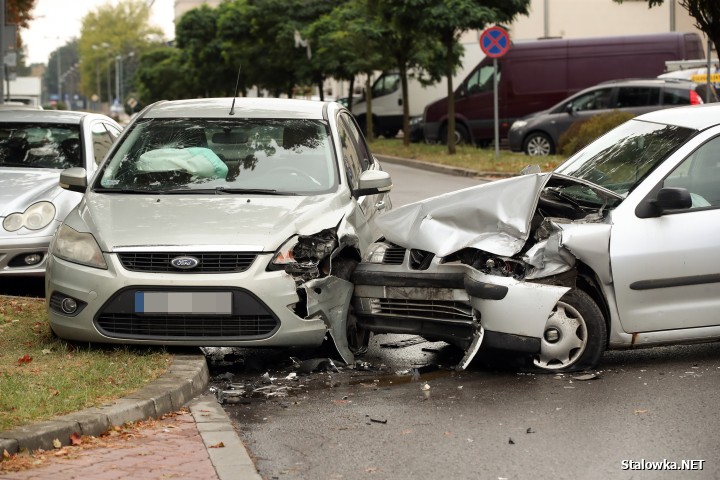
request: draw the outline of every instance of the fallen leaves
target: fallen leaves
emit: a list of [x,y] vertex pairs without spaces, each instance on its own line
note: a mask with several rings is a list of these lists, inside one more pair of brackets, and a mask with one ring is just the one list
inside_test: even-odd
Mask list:
[[19,365],[23,365],[32,362],[33,358],[29,355],[27,354],[23,355],[25,356],[19,357],[17,361]]
[[[143,421],[129,423],[119,426],[113,426],[100,436],[83,436],[76,432],[68,436],[69,445],[63,446],[63,442],[59,439],[54,439],[52,443],[53,450],[49,452],[38,450],[31,452],[24,450],[18,453],[11,454],[5,449],[0,457],[0,477],[3,473],[22,471],[37,467],[55,459],[70,460],[79,458],[83,451],[104,448],[112,449],[117,448],[124,448],[123,442],[135,438],[140,438],[155,434],[157,428],[180,428],[170,422],[178,421],[175,417],[189,412],[186,408],[162,416],[160,420],[150,419]],[[224,448],[225,444],[221,442],[208,448]]]
[[219,443],[209,446],[208,448],[224,448],[225,446],[223,442],[219,442]]

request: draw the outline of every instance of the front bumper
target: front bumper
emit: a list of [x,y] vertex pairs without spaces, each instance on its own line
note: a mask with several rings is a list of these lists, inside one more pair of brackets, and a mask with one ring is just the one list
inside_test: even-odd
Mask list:
[[511,127],[508,133],[508,138],[509,148],[514,152],[519,152],[523,151],[523,140],[525,132],[524,128],[514,129]]
[[[48,254],[48,246],[53,236],[19,236],[10,238],[0,238],[0,276],[43,276],[45,273]],[[40,255],[40,261],[31,265],[27,265],[24,261],[25,257],[34,254]]]
[[[125,270],[116,254],[105,253],[108,270],[94,269],[50,256],[46,278],[46,294],[49,306],[48,315],[51,327],[58,336],[69,340],[106,343],[159,345],[270,347],[316,347],[322,344],[328,327],[321,317],[302,318],[294,311],[299,298],[294,280],[283,271],[265,271],[272,254],[260,254],[246,271],[231,273],[150,273]],[[229,292],[233,311],[216,314],[200,313],[137,313],[136,296],[149,293]],[[79,307],[73,314],[63,313],[60,305],[64,297],[72,297]]]
[[403,265],[361,263],[355,271],[352,281],[355,285],[353,305],[360,324],[377,333],[396,333],[415,334],[431,340],[442,340],[465,349],[470,348],[475,334],[482,326],[485,335],[482,345],[524,352],[539,352],[541,339],[548,319],[555,304],[569,288],[520,281],[512,278],[485,274],[467,265],[456,263],[441,263],[435,258],[427,270],[419,271],[408,267],[407,256]]

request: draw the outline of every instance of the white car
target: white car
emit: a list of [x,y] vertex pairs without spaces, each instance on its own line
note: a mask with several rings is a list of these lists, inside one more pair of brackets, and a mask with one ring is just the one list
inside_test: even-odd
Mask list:
[[708,105],[661,110],[635,118],[595,141],[550,173],[532,173],[462,190],[398,208],[379,218],[387,238],[371,247],[355,272],[355,311],[360,325],[377,333],[407,333],[448,342],[466,350],[458,368],[465,368],[481,346],[525,353],[531,367],[547,371],[578,370],[595,367],[605,349],[630,348],[689,342],[717,341],[720,337],[720,106]]
[[69,214],[51,245],[46,284],[51,329],[61,338],[80,341],[133,344],[263,347],[317,347],[329,336],[347,363],[367,345],[368,334],[358,329],[349,310],[353,286],[348,280],[363,251],[381,236],[374,222],[377,212],[390,209],[391,180],[372,156],[351,114],[338,103],[281,99],[221,98],[160,102],[146,108],[128,126],[88,186],[84,169],[66,169],[59,180],[70,189],[86,192],[78,207]]
[[89,178],[120,133],[121,127],[110,118],[103,115],[79,112],[34,109],[23,105],[0,109],[0,224],[0,276],[42,276],[45,272],[48,246],[53,235],[69,211],[77,205],[82,194],[62,189],[59,184],[60,171],[69,167],[82,167]]

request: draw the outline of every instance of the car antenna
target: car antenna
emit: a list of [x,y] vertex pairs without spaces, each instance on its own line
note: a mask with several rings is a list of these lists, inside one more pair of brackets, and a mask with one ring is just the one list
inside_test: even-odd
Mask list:
[[238,70],[238,74],[236,82],[236,86],[234,92],[234,94],[229,115],[234,115],[235,98],[236,100],[239,84],[241,70],[241,66],[239,66]]

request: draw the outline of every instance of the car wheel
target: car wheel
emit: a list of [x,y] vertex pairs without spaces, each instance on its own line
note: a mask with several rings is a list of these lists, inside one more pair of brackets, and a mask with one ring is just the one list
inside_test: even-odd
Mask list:
[[[470,136],[466,127],[462,124],[456,123],[455,126],[455,140],[457,146],[466,145],[470,144]],[[441,135],[441,140],[443,144],[447,144],[448,139],[448,135],[447,124],[442,128]]]
[[574,289],[562,296],[547,321],[541,343],[540,353],[533,358],[533,363],[536,368],[542,371],[573,371],[593,368],[597,363],[605,348],[607,335],[604,318],[600,309],[592,298],[582,290]]
[[348,342],[348,346],[350,350],[354,355],[359,356],[367,353],[370,337],[370,331],[357,323],[357,319],[354,313],[354,310],[352,304],[348,313],[346,332]]
[[550,137],[546,134],[537,132],[531,134],[525,139],[524,150],[527,155],[534,156],[546,156],[554,153],[554,146]]

